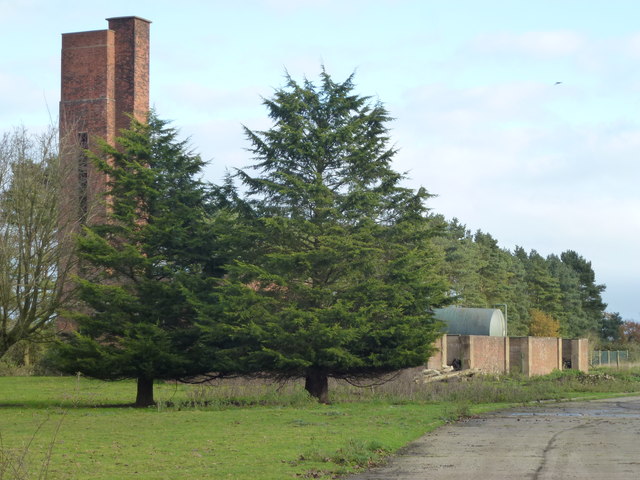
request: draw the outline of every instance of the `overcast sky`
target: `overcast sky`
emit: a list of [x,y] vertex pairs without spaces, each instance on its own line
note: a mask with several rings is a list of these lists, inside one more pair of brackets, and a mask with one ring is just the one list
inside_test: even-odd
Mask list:
[[321,64],[339,82],[355,71],[356,92],[382,101],[393,117],[391,137],[400,150],[394,167],[407,173],[409,186],[425,186],[435,197],[429,207],[448,218],[456,217],[473,231],[480,229],[493,235],[502,247],[512,249],[518,245],[545,255],[572,249],[592,262],[598,282],[608,285],[603,299],[626,319],[640,320],[640,257],[637,246],[640,233],[640,3],[635,0],[435,0],[324,0],[152,1],[0,0],[0,133],[20,124],[36,130],[57,120],[60,85],[60,33],[106,29],[108,17],[135,15],[151,20],[151,101],[161,118],[171,119],[209,164],[206,178],[218,183],[227,170],[251,164],[241,125],[256,129],[269,126],[261,100],[282,85],[285,69],[295,78],[317,80]]

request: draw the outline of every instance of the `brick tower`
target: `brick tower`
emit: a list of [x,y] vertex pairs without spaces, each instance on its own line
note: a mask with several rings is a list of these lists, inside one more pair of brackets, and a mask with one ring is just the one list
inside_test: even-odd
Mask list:
[[[65,184],[62,209],[65,215],[77,220],[65,225],[83,223],[104,215],[105,209],[102,193],[105,187],[105,178],[88,164],[86,156],[82,152],[86,149],[96,150],[99,137],[112,144],[121,129],[129,127],[129,114],[141,121],[145,120],[149,107],[149,31],[150,21],[137,17],[117,17],[108,19],[108,30],[68,33],[62,35],[60,123],[60,152]],[[69,233],[69,227],[61,229]]]

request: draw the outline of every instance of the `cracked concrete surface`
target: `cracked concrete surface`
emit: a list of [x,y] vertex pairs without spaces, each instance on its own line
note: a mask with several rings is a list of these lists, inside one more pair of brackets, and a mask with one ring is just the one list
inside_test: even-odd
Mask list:
[[404,448],[383,467],[348,477],[348,480],[384,480],[503,479],[531,479],[535,480],[604,478],[611,480],[640,478],[640,396],[614,399],[560,403],[551,403],[502,411],[448,425],[428,434]]

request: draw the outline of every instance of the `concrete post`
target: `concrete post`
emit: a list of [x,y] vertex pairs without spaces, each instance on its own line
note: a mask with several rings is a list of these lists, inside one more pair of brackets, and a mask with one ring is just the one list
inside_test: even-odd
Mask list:
[[442,368],[446,367],[447,365],[447,336],[448,335],[444,334],[441,339],[441,364]]
[[574,368],[584,372],[588,372],[589,368],[588,357],[588,339],[575,339],[571,340],[571,344],[572,352],[571,356],[572,368]]
[[527,338],[526,348],[522,350],[524,350],[525,359],[524,360],[524,364],[525,368],[523,370],[523,374],[530,378],[532,370],[532,361],[533,341],[533,337],[529,336]]
[[461,336],[462,344],[463,358],[463,362],[462,369],[471,369],[475,368],[476,362],[475,363],[474,335],[467,335],[465,336]]
[[508,374],[510,370],[510,341],[509,337],[505,336],[504,339],[504,374]]

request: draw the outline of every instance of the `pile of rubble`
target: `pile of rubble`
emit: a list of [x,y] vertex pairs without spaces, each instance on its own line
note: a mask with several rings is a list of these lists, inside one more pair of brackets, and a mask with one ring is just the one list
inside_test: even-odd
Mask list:
[[450,380],[448,379],[471,377],[479,373],[479,370],[475,369],[457,370],[452,366],[445,366],[440,369],[425,369],[413,379],[415,383],[429,383],[437,381]]

